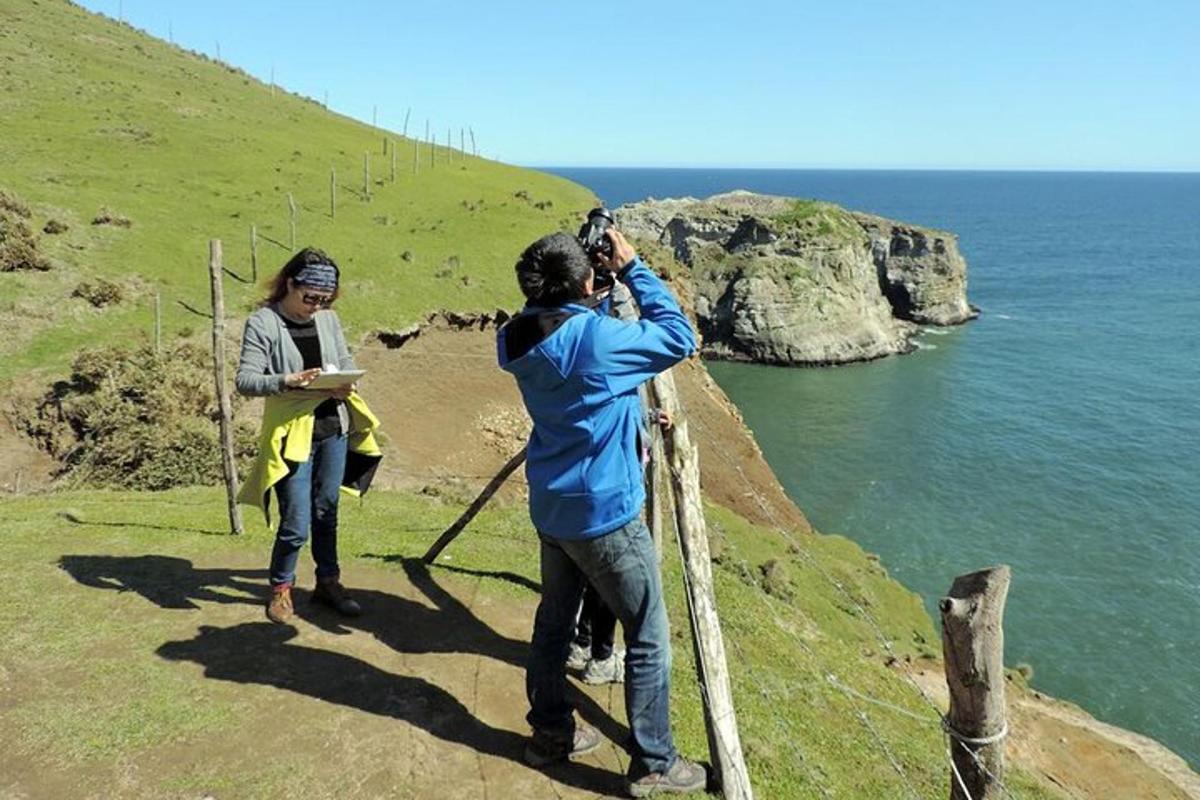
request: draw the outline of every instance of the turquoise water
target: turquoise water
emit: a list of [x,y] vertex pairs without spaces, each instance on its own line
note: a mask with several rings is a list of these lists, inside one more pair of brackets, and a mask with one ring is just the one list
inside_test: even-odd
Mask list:
[[1151,735],[1200,766],[1200,340],[1200,175],[555,169],[615,205],[649,196],[701,195],[736,188],[832,200],[847,206],[955,231],[969,264],[970,298],[985,313],[961,328],[926,330],[915,354],[831,369],[793,369],[709,362],[711,373],[741,409],[787,491],[821,531],[845,534],[881,556],[893,575],[922,596],[931,610],[957,574],[1002,561],[1015,570],[1006,613],[1006,661],[1033,665],[1037,687],[1080,704],[1100,718]]

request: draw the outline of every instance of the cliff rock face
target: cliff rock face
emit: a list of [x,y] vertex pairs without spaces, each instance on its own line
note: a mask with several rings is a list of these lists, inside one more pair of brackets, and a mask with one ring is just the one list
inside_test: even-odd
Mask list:
[[768,363],[820,365],[866,360],[910,350],[917,323],[954,324],[975,315],[965,300],[965,265],[950,234],[850,212],[832,204],[734,191],[703,200],[679,199],[634,203],[616,210],[617,225],[630,237],[669,248],[677,259],[691,268],[697,315],[707,356]]

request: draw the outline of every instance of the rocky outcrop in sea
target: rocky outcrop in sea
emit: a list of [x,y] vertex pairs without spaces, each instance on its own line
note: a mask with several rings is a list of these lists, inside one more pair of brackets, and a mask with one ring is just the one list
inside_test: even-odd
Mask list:
[[695,307],[706,356],[788,365],[822,365],[867,360],[914,349],[911,341],[921,325],[957,325],[979,314],[966,299],[966,267],[953,234],[847,210],[834,204],[738,191],[699,200],[693,198],[644,201],[624,206],[614,212],[618,226],[635,240],[668,248],[676,259],[688,267],[694,287]]

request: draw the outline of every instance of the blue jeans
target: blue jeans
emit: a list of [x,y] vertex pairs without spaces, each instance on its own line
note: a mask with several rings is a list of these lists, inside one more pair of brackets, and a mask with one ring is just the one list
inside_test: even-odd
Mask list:
[[669,721],[670,646],[668,625],[657,559],[649,531],[639,519],[605,535],[587,540],[564,540],[540,535],[542,597],[536,614],[525,685],[531,709],[526,718],[535,731],[569,739],[575,729],[572,709],[565,699],[566,682],[564,668],[585,582],[589,582],[622,624],[626,645],[625,703],[631,734],[631,776],[668,770],[676,757]]
[[270,563],[270,584],[275,585],[294,583],[299,554],[311,535],[317,580],[337,578],[340,573],[337,556],[337,520],[340,485],[344,475],[347,451],[347,436],[337,435],[313,441],[308,462],[289,462],[289,475],[274,486],[279,506],[280,521]]

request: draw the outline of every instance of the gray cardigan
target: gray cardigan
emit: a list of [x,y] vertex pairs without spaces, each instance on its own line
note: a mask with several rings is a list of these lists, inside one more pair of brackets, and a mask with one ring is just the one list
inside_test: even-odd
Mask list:
[[[275,305],[257,309],[248,318],[245,326],[239,363],[235,379],[236,390],[242,395],[254,397],[281,393],[286,390],[285,379],[288,374],[304,371],[303,358],[293,342]],[[314,316],[320,347],[323,365],[336,364],[339,370],[356,369],[347,347],[338,316],[331,310],[319,310]]]

